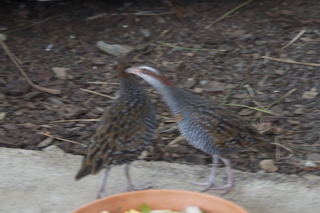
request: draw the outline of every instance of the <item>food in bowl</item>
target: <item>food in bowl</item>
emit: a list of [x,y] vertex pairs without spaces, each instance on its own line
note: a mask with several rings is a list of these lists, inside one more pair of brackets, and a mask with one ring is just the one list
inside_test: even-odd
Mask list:
[[[179,211],[165,210],[151,210],[151,209],[148,205],[144,204],[143,203],[140,207],[140,210],[131,209],[131,210],[123,212],[126,213],[205,213],[197,206],[187,206],[183,211]],[[99,213],[113,213],[108,211],[107,211],[103,211]]]

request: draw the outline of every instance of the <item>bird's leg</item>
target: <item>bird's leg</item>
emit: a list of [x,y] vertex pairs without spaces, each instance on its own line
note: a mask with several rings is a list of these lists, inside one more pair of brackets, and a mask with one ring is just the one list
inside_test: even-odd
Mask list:
[[227,177],[227,184],[221,187],[212,188],[212,190],[227,190],[222,194],[224,195],[230,191],[233,187],[234,186],[233,173],[230,161],[227,159],[219,157],[219,159],[221,159],[225,165]]
[[129,164],[126,164],[125,169],[124,167],[126,179],[127,179],[127,185],[126,190],[128,191],[132,191],[143,190],[152,188],[152,186],[150,186],[142,188],[136,189],[138,188],[134,188],[132,183],[131,180],[129,172]]
[[108,166],[106,166],[104,175],[101,183],[99,189],[98,193],[97,198],[98,199],[105,197],[104,193],[105,185],[107,178],[108,173],[110,169],[110,167]]
[[[232,168],[231,167],[230,161],[227,159],[216,156],[218,155],[213,155],[213,165],[210,177],[208,182],[204,183],[192,183],[198,185],[206,186],[207,187],[200,191],[203,192],[210,190],[226,190],[223,194],[223,195],[227,193],[232,189],[234,185]],[[217,168],[218,170],[218,160],[221,159],[225,165],[226,172],[227,176],[227,184],[221,187],[212,187],[216,184],[214,184]]]
[[201,191],[202,192],[207,191],[212,188],[211,187],[215,185],[214,182],[215,182],[215,178],[218,167],[218,161],[219,159],[217,155],[213,155],[212,158],[213,165],[212,167],[210,176],[208,182],[203,183],[191,182],[191,183],[196,185],[207,186],[206,188]]

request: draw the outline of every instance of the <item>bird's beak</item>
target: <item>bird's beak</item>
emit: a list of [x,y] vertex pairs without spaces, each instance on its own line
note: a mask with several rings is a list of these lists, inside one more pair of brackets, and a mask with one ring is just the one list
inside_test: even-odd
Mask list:
[[131,67],[129,68],[128,68],[124,71],[127,73],[133,74],[137,75],[142,72],[140,68],[138,67]]

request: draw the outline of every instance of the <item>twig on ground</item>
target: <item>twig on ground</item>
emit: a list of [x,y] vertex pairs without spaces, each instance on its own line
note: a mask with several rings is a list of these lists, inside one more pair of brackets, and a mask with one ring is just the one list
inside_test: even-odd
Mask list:
[[223,105],[230,106],[235,106],[248,108],[254,110],[265,113],[269,114],[276,115],[276,114],[270,111],[261,109],[260,108],[252,107],[246,105],[234,104],[225,104]]
[[86,19],[87,21],[92,20],[99,19],[97,18],[102,18],[108,16],[121,15],[125,16],[129,15],[144,16],[152,16],[165,15],[174,13],[172,12],[161,12],[157,13],[152,11],[138,11],[140,12],[126,13],[112,13],[110,14],[106,13],[102,13],[95,16],[90,17]]
[[159,41],[157,42],[161,44],[162,44],[162,45],[175,48],[180,49],[188,50],[199,51],[217,51],[222,52],[226,50],[211,49],[204,49],[190,48],[182,47],[173,45]]
[[77,142],[71,140],[65,139],[58,137],[53,136],[45,133],[40,133],[41,135],[45,135],[45,136],[53,138],[59,140],[75,144],[87,147],[87,145]]
[[295,91],[296,91],[297,88],[295,88],[291,90],[282,96],[278,99],[267,106],[268,110],[270,108],[280,101],[288,96]]
[[106,82],[93,82],[89,81],[86,83],[91,84],[97,84],[106,85],[108,83]]
[[286,48],[292,44],[300,38],[306,31],[307,30],[301,30],[290,42],[281,48],[281,49],[285,49]]
[[82,11],[76,11],[78,12],[73,12],[60,14],[55,16],[51,17],[48,18],[32,24],[18,28],[11,30],[3,32],[1,33],[5,34],[9,34],[9,33],[25,29],[33,26],[38,25],[40,24],[48,21],[51,20],[67,15],[75,14],[80,12]]
[[[270,57],[270,51],[267,51],[265,55],[266,57]],[[270,60],[266,58],[265,58],[263,62],[263,64],[265,64]]]
[[252,98],[255,96],[252,88],[250,85],[246,85],[243,87],[246,87],[249,93]]
[[71,120],[62,120],[52,121],[48,123],[53,123],[68,122],[89,122],[96,121],[100,121],[100,119],[75,119]]
[[183,135],[181,135],[177,137],[166,145],[166,147],[174,147],[175,144],[180,142],[181,141],[185,140],[184,139]]
[[[281,136],[275,136],[275,143],[270,143],[276,145],[276,161],[278,161],[280,159],[287,159],[293,156],[293,150],[291,148],[287,147],[282,144],[279,143],[279,137]],[[279,147],[283,148],[284,149],[289,152],[290,152],[287,156],[283,157],[280,157],[280,152]]]
[[275,58],[266,56],[262,56],[261,58],[268,59],[281,62],[288,63],[297,64],[309,66],[320,66],[320,64],[312,63],[298,62],[290,60],[286,60],[280,59]]
[[246,5],[252,1],[254,0],[249,0],[239,5],[226,13],[222,16],[217,19],[213,22],[206,26],[205,29],[208,29],[209,28],[216,23],[220,21],[226,17],[233,13],[242,7]]
[[220,105],[225,105],[227,101],[231,94],[232,88],[229,88],[226,93],[226,94],[223,98],[222,103],[221,101]]
[[29,77],[21,67],[20,64],[21,64],[20,60],[16,57],[6,45],[5,43],[0,40],[0,43],[2,47],[15,65],[25,78],[29,84],[32,88],[39,91],[48,93],[58,95],[56,94],[61,94],[61,91],[54,89],[50,89],[48,88],[42,87],[33,83]]
[[98,95],[112,99],[116,99],[117,98],[107,95],[97,92],[85,89],[81,88],[80,89],[80,90],[94,94]]

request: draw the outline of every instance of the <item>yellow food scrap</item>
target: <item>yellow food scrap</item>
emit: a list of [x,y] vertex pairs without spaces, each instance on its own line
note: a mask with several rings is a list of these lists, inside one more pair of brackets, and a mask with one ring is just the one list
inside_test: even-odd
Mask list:
[[132,209],[128,210],[130,211],[123,212],[126,213],[140,213],[142,212]]
[[101,211],[103,212],[99,212],[102,213],[110,213],[107,211]]

